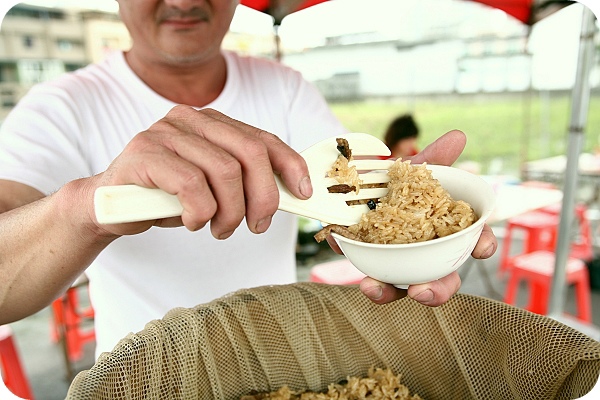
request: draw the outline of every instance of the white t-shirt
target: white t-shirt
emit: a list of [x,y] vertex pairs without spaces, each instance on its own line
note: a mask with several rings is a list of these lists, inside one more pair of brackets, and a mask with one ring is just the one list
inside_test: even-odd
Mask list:
[[[228,240],[220,241],[213,238],[208,228],[192,233],[183,228],[167,229],[153,228],[140,235],[119,238],[104,250],[88,270],[92,303],[95,309],[96,354],[109,350],[128,333],[141,330],[147,322],[161,317],[173,307],[189,307],[206,302],[240,288],[295,282],[295,263],[296,217],[284,212],[277,212],[268,231],[260,235],[251,234],[244,222]],[[0,178],[21,182],[49,194],[68,181],[102,172],[134,136],[164,116],[175,104],[155,93],[136,76],[126,63],[122,52],[117,52],[101,62],[31,89],[0,127]],[[224,51],[227,64],[227,82],[221,95],[209,106],[229,116],[273,133],[299,151],[328,136],[343,134],[345,130],[329,110],[322,96],[295,71],[270,60],[244,57]]]

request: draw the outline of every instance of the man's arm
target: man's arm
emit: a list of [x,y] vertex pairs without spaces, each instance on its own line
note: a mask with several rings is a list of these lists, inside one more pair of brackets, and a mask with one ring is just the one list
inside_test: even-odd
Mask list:
[[0,180],[0,249],[0,324],[11,322],[32,314],[46,306],[63,292],[84,270],[104,247],[110,243],[116,236],[100,236],[84,222],[87,218],[78,211],[86,209],[77,205],[87,200],[85,190],[79,190],[84,186],[79,182],[70,183],[53,195],[45,197],[38,191],[26,185],[4,180]]
[[[274,135],[232,119],[213,110],[198,111],[190,107],[178,106],[147,130],[136,135],[104,173],[70,182],[48,197],[25,185],[7,181],[0,181],[0,284],[0,324],[23,318],[48,305],[69,286],[112,241],[121,236],[141,233],[153,226],[185,226],[192,231],[199,230],[211,220],[210,228],[214,238],[227,239],[245,218],[250,231],[261,234],[269,227],[272,215],[277,211],[279,199],[273,172],[279,173],[290,191],[299,198],[309,198],[312,192],[307,166],[303,158]],[[179,217],[125,224],[101,225],[96,221],[93,204],[94,192],[98,186],[130,184],[162,189],[177,196],[184,207],[183,215]]]

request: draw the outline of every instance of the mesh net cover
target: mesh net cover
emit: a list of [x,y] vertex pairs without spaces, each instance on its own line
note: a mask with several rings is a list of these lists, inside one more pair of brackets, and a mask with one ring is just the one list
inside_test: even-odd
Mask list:
[[179,308],[172,310],[162,319],[149,322],[144,329],[121,340],[111,352],[103,353],[92,368],[79,373],[71,384],[67,399],[236,399],[253,391],[270,392],[287,385],[293,390],[325,390],[330,383],[338,382],[350,376],[366,376],[369,367],[389,368],[396,374],[402,374],[402,383],[425,399],[574,399],[582,396],[593,388],[598,379],[600,367],[600,342],[593,339],[555,320],[486,298],[458,293],[444,306],[429,308],[407,298],[385,305],[376,305],[362,295],[357,286],[336,286],[308,282],[279,286],[269,286],[239,291],[206,304],[187,309]]

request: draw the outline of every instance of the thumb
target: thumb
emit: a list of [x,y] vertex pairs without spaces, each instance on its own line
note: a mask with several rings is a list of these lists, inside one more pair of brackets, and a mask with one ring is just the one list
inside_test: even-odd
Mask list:
[[423,150],[416,155],[410,158],[413,164],[419,164],[426,163],[434,165],[443,165],[450,166],[459,158],[466,145],[466,136],[461,130],[452,130],[443,135],[423,149]]

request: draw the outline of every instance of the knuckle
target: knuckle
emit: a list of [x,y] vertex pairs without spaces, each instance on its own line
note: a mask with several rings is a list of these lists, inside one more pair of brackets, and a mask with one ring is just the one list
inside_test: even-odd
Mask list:
[[212,108],[205,108],[199,111],[199,113],[200,113],[213,118],[218,118],[222,116],[223,114]]
[[216,171],[220,180],[227,181],[233,181],[241,179],[242,175],[242,168],[238,160],[233,157],[229,156],[225,156],[220,158],[216,165],[215,171]]
[[242,146],[243,144],[244,152],[245,156],[253,160],[258,159],[264,158],[268,158],[268,153],[267,148],[261,138],[256,136],[250,135],[246,135],[243,140]]
[[287,146],[278,136],[274,134],[264,130],[257,128],[256,129],[253,136],[266,148],[267,145],[272,146]]
[[194,108],[190,106],[178,104],[171,108],[166,115],[162,120],[174,118],[175,119],[179,119],[184,118],[196,112]]
[[146,130],[139,133],[134,139],[146,139],[156,141],[160,138],[164,139],[165,134],[173,134],[177,132],[177,130],[171,122],[167,118],[163,118],[153,124]]
[[129,141],[125,147],[129,152],[137,153],[140,152],[149,152],[155,150],[158,143],[156,136],[152,130],[146,130],[135,135],[132,140]]
[[207,185],[206,180],[203,174],[195,173],[188,171],[179,171],[179,175],[181,190],[190,193],[201,193],[206,189]]

